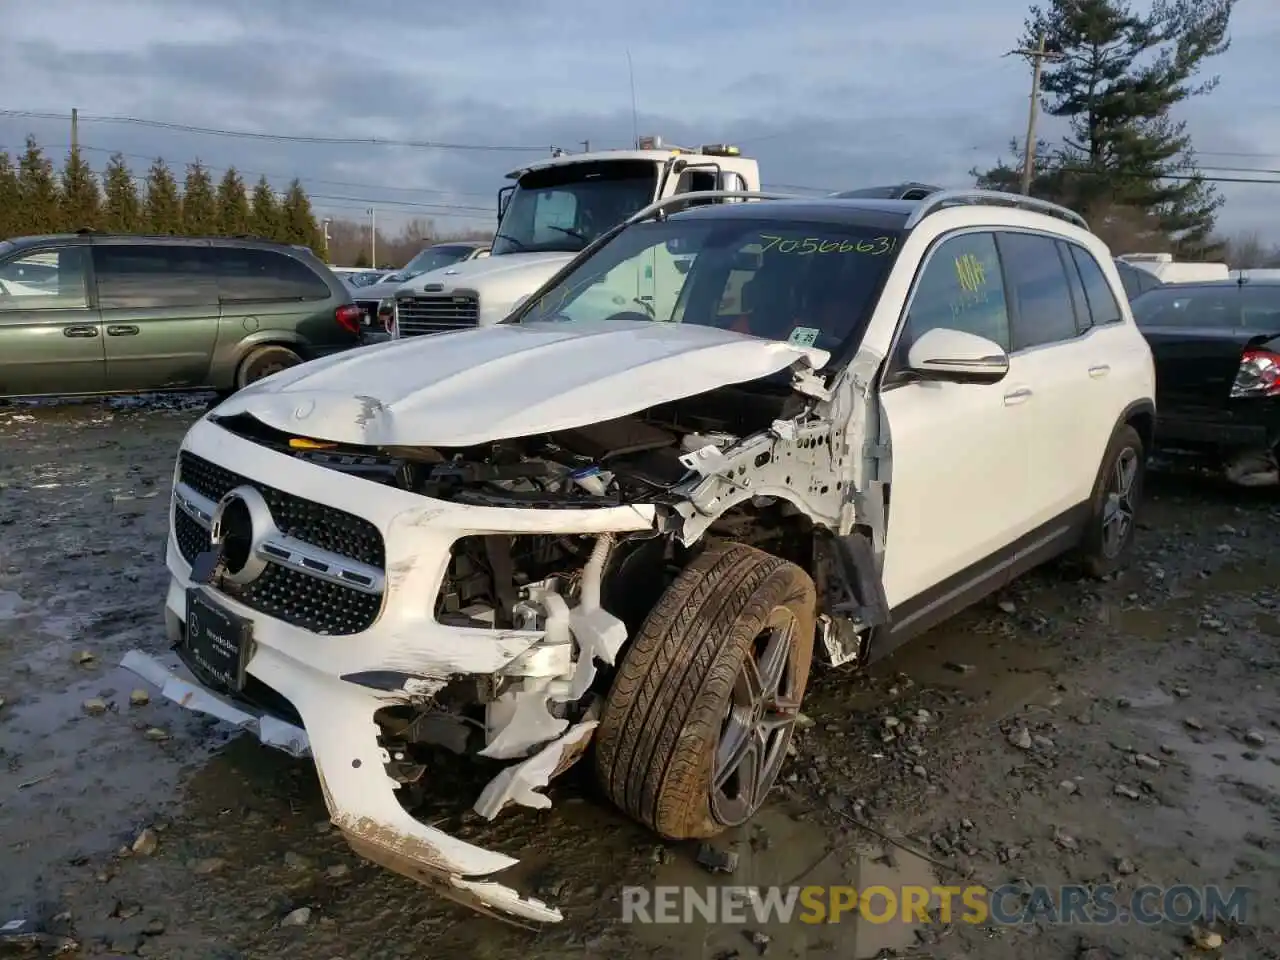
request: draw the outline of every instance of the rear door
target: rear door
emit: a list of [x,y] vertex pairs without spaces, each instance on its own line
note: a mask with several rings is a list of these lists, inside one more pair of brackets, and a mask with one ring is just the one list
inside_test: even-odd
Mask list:
[[219,318],[216,284],[207,257],[207,243],[96,243],[93,253],[106,352],[106,377],[109,390],[119,391],[210,386],[209,369]]
[[1017,372],[1017,388],[1026,391],[1026,406],[1033,421],[1027,439],[1029,486],[1024,497],[1033,527],[1054,521],[1088,499],[1108,440],[1119,411],[1111,412],[1110,392],[1091,376],[1099,346],[1077,322],[1072,281],[1057,238],[1039,234],[1003,231],[997,234],[1012,317],[1011,385]]
[[103,391],[105,383],[105,356],[102,324],[90,297],[91,279],[88,251],[84,244],[64,244],[22,249],[0,264],[0,396],[87,393]]

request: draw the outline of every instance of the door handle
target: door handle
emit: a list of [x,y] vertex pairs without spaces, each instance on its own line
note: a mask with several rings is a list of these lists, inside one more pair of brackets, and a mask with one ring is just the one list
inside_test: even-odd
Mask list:
[[1009,392],[1004,395],[1004,403],[1007,407],[1023,403],[1031,397],[1033,392],[1029,387],[1019,387]]
[[1091,366],[1088,371],[1090,377],[1096,379],[1100,378],[1108,374],[1111,366],[1104,364]]
[[71,325],[63,328],[63,336],[71,338],[92,338],[98,335],[97,327],[93,325]]
[[106,333],[110,336],[130,336],[139,334],[139,327],[135,325],[109,325]]

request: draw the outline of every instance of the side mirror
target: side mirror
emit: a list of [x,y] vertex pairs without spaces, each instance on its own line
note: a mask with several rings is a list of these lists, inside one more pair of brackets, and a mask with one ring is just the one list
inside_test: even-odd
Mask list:
[[508,203],[515,188],[514,186],[507,186],[500,189],[498,193],[498,219],[501,220],[505,213]]
[[964,331],[941,327],[926,331],[909,348],[906,367],[924,379],[963,383],[990,384],[1002,381],[1009,371],[1009,357],[1003,348],[993,341]]

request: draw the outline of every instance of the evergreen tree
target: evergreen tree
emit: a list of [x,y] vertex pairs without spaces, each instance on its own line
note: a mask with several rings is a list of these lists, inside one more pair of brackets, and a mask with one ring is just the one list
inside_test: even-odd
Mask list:
[[19,188],[19,221],[16,227],[19,232],[26,235],[52,233],[62,229],[60,196],[51,161],[45,155],[33,136],[27,136],[25,150],[19,162],[18,182]]
[[17,173],[7,152],[0,152],[0,239],[21,235],[21,197]]
[[[1146,14],[1135,13],[1129,0],[1051,0],[1046,7],[1032,6],[1021,45],[1034,46],[1043,32],[1048,50],[1062,57],[1046,65],[1042,81],[1047,114],[1068,120],[1069,134],[1038,163],[1032,193],[1071,206],[1093,219],[1107,220],[1121,211],[1142,230],[1169,236],[1178,255],[1193,257],[1212,253],[1210,234],[1222,199],[1198,174],[1185,124],[1170,117],[1171,108],[1214,89],[1218,79],[1196,80],[1206,60],[1228,49],[1227,28],[1236,0],[1155,0]],[[981,186],[1008,189],[1018,176],[1013,166],[1002,164],[977,176]]]
[[227,236],[237,236],[249,233],[251,212],[245,184],[235,168],[231,168],[225,173],[218,186],[217,195],[218,233]]
[[104,200],[102,219],[104,229],[118,233],[136,233],[144,229],[142,211],[134,178],[122,155],[117,153],[110,158],[103,174]]
[[99,227],[101,204],[101,197],[96,177],[79,149],[70,150],[61,177],[61,198],[62,212],[61,217],[64,230],[95,229]]
[[183,233],[193,236],[209,236],[217,231],[217,210],[214,194],[214,187],[208,171],[198,160],[188,165],[184,186],[182,201]]
[[281,235],[279,239],[289,243],[306,245],[319,255],[322,254],[323,242],[307,195],[298,179],[293,179],[286,193],[281,210]]
[[182,231],[182,205],[175,179],[163,159],[157,158],[149,169],[146,181],[146,192],[144,214],[144,221],[148,232],[165,235],[179,235]]
[[253,235],[266,239],[277,239],[277,235],[280,231],[281,217],[280,205],[267,179],[263,175],[256,185],[253,192],[250,222],[250,231]]

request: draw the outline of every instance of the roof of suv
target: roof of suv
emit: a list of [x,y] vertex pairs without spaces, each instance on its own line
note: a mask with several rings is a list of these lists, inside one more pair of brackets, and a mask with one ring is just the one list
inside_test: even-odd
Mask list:
[[677,218],[795,220],[842,225],[853,225],[890,230],[905,230],[917,226],[921,219],[934,212],[964,206],[983,209],[1016,210],[1064,223],[1088,231],[1088,226],[1077,213],[1055,204],[1014,194],[979,191],[939,191],[918,200],[828,197],[816,198],[768,198],[764,203],[720,203],[696,206],[669,214]]
[[793,200],[773,200],[757,203],[733,203],[698,206],[671,214],[672,219],[733,219],[798,220],[835,224],[857,225],[899,230],[903,229],[907,219],[918,205],[918,201],[862,199],[806,198]]

